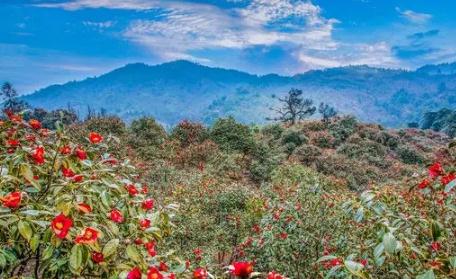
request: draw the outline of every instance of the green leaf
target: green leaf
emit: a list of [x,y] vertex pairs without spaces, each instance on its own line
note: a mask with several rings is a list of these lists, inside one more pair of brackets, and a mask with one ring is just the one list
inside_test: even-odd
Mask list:
[[116,253],[118,245],[119,245],[119,239],[113,239],[106,243],[106,244],[103,249],[102,254],[103,252],[104,257],[108,257],[111,255]]
[[386,252],[390,254],[391,254],[395,253],[397,245],[397,241],[394,235],[390,232],[387,232],[383,237],[383,244]]
[[353,261],[347,260],[345,260],[344,263],[345,266],[350,273],[356,276],[361,278],[365,278],[365,277],[361,272],[362,268],[363,270],[363,265],[359,263]]
[[35,234],[30,241],[30,245],[33,252],[35,252],[38,247],[40,243],[40,236],[39,234]]
[[29,165],[25,164],[22,164],[20,168],[21,175],[32,185],[39,190],[42,188],[40,186],[34,178],[33,172],[32,171]]
[[431,229],[432,237],[434,241],[437,241],[438,239],[441,235],[442,230],[440,224],[436,222],[432,222],[431,225]]
[[33,234],[33,231],[30,225],[27,221],[20,220],[18,223],[18,229],[20,234],[29,242]]
[[131,245],[129,245],[126,250],[126,252],[129,258],[138,263],[140,263],[142,262],[142,258],[140,253],[136,247]]
[[454,179],[445,186],[445,193],[449,193],[456,185],[456,179]]
[[433,270],[428,270],[428,271],[424,273],[417,276],[416,279],[435,279],[435,276]]
[[456,257],[451,257],[448,259],[450,264],[452,268],[452,269],[456,269]]
[[81,269],[82,265],[82,260],[83,254],[82,247],[79,245],[74,245],[71,250],[69,260],[70,266],[74,272],[74,273],[79,274],[79,270]]
[[326,256],[320,257],[317,262],[317,263],[326,261],[334,259],[338,258],[337,257],[332,255],[328,255]]

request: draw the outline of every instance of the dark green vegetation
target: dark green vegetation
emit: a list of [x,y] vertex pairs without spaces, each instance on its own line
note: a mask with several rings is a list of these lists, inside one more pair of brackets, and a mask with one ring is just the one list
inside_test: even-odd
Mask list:
[[53,110],[70,106],[82,117],[86,115],[87,105],[98,111],[103,108],[110,114],[115,114],[129,122],[141,116],[150,115],[168,127],[175,125],[182,119],[189,119],[209,124],[214,122],[217,118],[231,115],[241,123],[264,123],[267,117],[273,118],[277,115],[268,108],[279,106],[277,98],[272,96],[282,97],[291,88],[300,88],[304,96],[313,100],[316,105],[324,101],[342,114],[351,114],[365,122],[371,122],[393,127],[404,126],[409,122],[418,121],[425,112],[446,107],[456,107],[456,81],[455,64],[432,65],[413,71],[409,71],[373,68],[365,66],[355,66],[312,71],[290,77],[274,75],[258,76],[237,71],[206,67],[185,61],[177,61],[155,66],[150,66],[143,64],[130,64],[98,77],[48,87],[22,98],[33,106],[42,106],[46,109]]

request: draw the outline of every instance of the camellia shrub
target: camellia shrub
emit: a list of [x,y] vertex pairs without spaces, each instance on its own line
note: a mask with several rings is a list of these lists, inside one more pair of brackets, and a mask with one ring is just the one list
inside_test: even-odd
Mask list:
[[43,129],[40,122],[33,119],[27,122],[22,121],[21,116],[8,113],[9,120],[0,121],[0,200],[0,278],[31,276],[38,278],[141,278],[141,274],[160,273],[162,277],[147,277],[151,278],[174,278],[174,273],[183,272],[185,265],[177,261],[169,263],[159,253],[160,241],[170,233],[169,213],[172,207],[158,208],[148,193],[148,187],[138,181],[134,166],[130,165],[128,161],[122,161],[104,152],[107,148],[103,136],[94,132],[88,134],[85,142],[73,142],[60,128],[55,131]]
[[349,230],[352,237],[345,247],[329,251],[319,260],[323,265],[328,264],[330,268],[325,275],[329,277],[345,278],[349,276],[359,278],[416,278],[421,279],[444,278],[456,278],[456,214],[455,197],[456,175],[454,171],[446,170],[439,163],[435,163],[429,169],[429,175],[407,190],[387,189],[367,191],[358,196],[343,203],[342,208],[347,216],[351,216],[354,226]]

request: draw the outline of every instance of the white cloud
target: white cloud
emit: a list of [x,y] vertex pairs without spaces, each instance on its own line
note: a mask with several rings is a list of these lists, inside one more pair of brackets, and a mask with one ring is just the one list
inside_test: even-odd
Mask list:
[[101,22],[89,21],[83,21],[82,24],[89,27],[92,27],[100,29],[104,29],[112,27],[116,23],[113,21],[105,21]]
[[403,17],[409,21],[416,24],[423,24],[428,22],[432,17],[432,14],[420,13],[410,10],[406,10],[402,11],[399,7],[396,7],[396,11]]
[[[360,44],[356,43],[344,43],[334,39],[333,34],[335,26],[340,22],[336,19],[323,17],[321,8],[308,0],[243,0],[247,4],[237,8],[221,8],[215,5],[169,0],[74,0],[69,2],[38,4],[42,7],[60,8],[70,10],[93,8],[102,8],[136,10],[154,10],[153,16],[132,21],[121,34],[126,39],[142,46],[164,60],[187,59],[205,62],[208,58],[195,56],[197,51],[212,49],[223,49],[242,50],[258,46],[285,46],[289,49],[295,49],[291,53],[302,66],[298,71],[303,69],[340,66],[354,64],[387,65],[396,65],[395,61],[388,45],[384,43]],[[405,17],[414,22],[423,22],[429,19],[430,15],[398,10]]]

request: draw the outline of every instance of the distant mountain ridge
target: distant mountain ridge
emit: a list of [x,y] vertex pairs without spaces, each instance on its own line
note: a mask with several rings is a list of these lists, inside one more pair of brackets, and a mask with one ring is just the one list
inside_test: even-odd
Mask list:
[[401,126],[408,122],[417,121],[424,111],[456,106],[456,63],[425,66],[415,71],[375,68],[367,66],[351,66],[310,71],[292,76],[282,76],[274,74],[259,76],[240,71],[209,67],[183,60],[151,66],[141,63],[129,64],[97,77],[46,87],[22,98],[34,106],[52,109],[71,106],[83,117],[89,107],[97,110],[104,109],[109,113],[116,114],[128,121],[144,115],[149,115],[166,125],[173,125],[184,118],[209,123],[218,117],[231,115],[246,123],[264,123],[266,118],[273,114],[269,107],[277,105],[277,99],[273,97],[285,94],[291,88],[301,88],[307,97],[313,99],[317,105],[321,100],[335,106],[341,113],[354,115],[365,121],[380,123],[389,126]]

